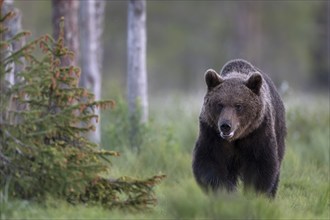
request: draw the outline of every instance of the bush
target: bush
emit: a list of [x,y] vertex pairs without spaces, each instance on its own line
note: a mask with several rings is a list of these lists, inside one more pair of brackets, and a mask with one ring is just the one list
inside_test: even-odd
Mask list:
[[[140,209],[154,205],[156,201],[153,188],[165,176],[159,175],[143,180],[139,180],[128,177],[123,177],[116,179],[106,177],[110,175],[110,165],[109,156],[119,156],[117,152],[106,150],[102,150],[94,143],[88,140],[85,134],[95,129],[90,120],[99,116],[94,114],[94,108],[104,109],[115,106],[112,100],[103,101],[94,101],[94,95],[83,88],[77,88],[80,72],[79,68],[74,66],[63,66],[61,60],[65,58],[71,58],[75,55],[64,46],[63,20],[62,20],[60,37],[56,41],[48,35],[43,36],[27,44],[19,50],[8,53],[11,43],[29,34],[24,31],[9,39],[2,39],[0,45],[1,50],[0,77],[1,81],[0,148],[0,194],[2,198],[16,198],[43,201],[48,195],[63,199],[75,204],[80,203],[101,204],[108,208]],[[12,73],[12,66],[20,64],[22,58],[26,59],[25,68],[17,74],[18,81],[13,85],[5,80],[7,75]],[[0,35],[4,36],[7,29],[4,25],[4,21],[11,18],[12,12],[1,18],[0,28]],[[42,55],[37,57],[39,50]]]

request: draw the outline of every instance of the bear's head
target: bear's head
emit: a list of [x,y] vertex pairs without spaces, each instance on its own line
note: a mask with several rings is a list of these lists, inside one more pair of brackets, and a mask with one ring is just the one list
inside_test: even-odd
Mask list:
[[262,90],[263,78],[259,72],[255,72],[248,74],[233,73],[231,77],[222,78],[216,71],[211,69],[206,71],[205,76],[205,80],[208,89],[204,101],[204,108],[203,113],[207,123],[217,130],[222,138],[230,142],[231,141],[236,140],[245,136],[252,131],[250,130],[255,128],[254,124],[258,122],[262,116],[264,107],[262,96]]

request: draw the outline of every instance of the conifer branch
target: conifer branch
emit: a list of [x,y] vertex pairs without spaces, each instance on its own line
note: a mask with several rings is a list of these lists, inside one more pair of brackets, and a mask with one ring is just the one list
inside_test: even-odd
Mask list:
[[[25,144],[16,138],[12,135],[6,130],[3,130],[4,133],[6,137],[7,137],[13,140],[16,144],[26,148],[33,149],[33,147]],[[20,154],[18,155],[23,155],[22,151],[18,148],[14,149],[16,150],[16,153]]]

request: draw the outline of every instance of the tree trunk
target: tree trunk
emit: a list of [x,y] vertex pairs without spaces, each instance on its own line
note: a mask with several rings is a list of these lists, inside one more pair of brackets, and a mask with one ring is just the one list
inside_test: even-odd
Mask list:
[[232,55],[232,57],[244,58],[258,63],[261,59],[262,45],[262,40],[261,19],[260,15],[262,8],[261,2],[255,1],[248,1],[244,2],[237,2],[237,14],[234,27],[234,33],[235,39],[233,47],[235,52]]
[[[22,15],[20,10],[14,7],[14,0],[6,0],[3,2],[1,2],[1,6],[0,8],[2,17],[3,16],[10,12],[14,13],[13,17],[5,21],[4,24],[8,29],[6,33],[1,36],[1,40],[9,40],[22,31],[22,27],[21,22]],[[0,81],[2,85],[0,85],[0,92],[4,92],[8,88],[12,86],[20,80],[18,74],[24,69],[25,59],[22,57],[15,61],[14,61],[6,66],[6,69],[10,70],[10,72],[1,77]],[[22,48],[25,44],[25,37],[22,37],[12,42],[11,42],[8,48],[1,51],[2,53],[0,58],[1,60],[9,56]],[[8,105],[8,110],[23,110],[27,105],[17,105],[17,101],[14,101],[13,97],[10,97]],[[16,124],[19,120],[19,116],[9,119],[10,123]],[[5,83],[9,81],[9,84]],[[2,117],[7,114],[3,114]]]
[[[81,68],[82,72],[79,85],[91,91],[95,96],[96,101],[101,99],[101,80],[102,76],[101,72],[103,52],[102,47],[101,38],[103,31],[103,21],[105,5],[105,1],[101,0],[88,0],[84,1],[81,1],[79,9],[80,17],[80,34],[81,64]],[[92,142],[100,143],[101,139],[100,124],[93,119],[93,124],[96,128],[95,132],[91,132],[88,136],[89,140],[94,141]],[[94,109],[94,113],[100,116],[98,109]]]
[[69,58],[61,60],[63,66],[72,65],[77,65],[79,58],[79,40],[78,17],[78,11],[79,1],[75,0],[52,0],[52,14],[53,32],[54,30],[53,37],[58,40],[59,34],[59,27],[60,19],[64,16],[64,43],[69,49],[75,53],[75,57],[73,61],[70,61]]
[[[5,26],[9,28],[9,31],[3,36],[4,40],[7,40],[13,37],[17,34],[22,31],[22,27],[21,22],[22,15],[19,9],[15,8],[14,7],[14,1],[12,0],[5,0],[1,9],[2,11],[2,15],[4,15],[11,11],[14,12],[14,16],[12,18],[5,22]],[[15,64],[13,63],[11,67],[12,69],[11,73],[6,76],[6,80],[10,82],[11,84],[12,85],[19,80],[17,76],[17,73],[21,72],[23,70],[24,64],[24,58],[19,58],[20,63],[16,62]],[[9,48],[7,52],[8,55],[22,48],[25,44],[25,38],[23,37],[19,40],[13,41]]]
[[330,79],[329,75],[330,69],[329,61],[330,55],[330,1],[325,1],[320,4],[316,10],[315,23],[315,30],[317,30],[316,38],[315,42],[312,46],[311,51],[311,72],[313,72],[313,78],[315,82],[318,89],[329,89]]
[[131,116],[138,114],[139,109],[141,112],[138,121],[143,123],[147,122],[148,116],[147,82],[146,61],[146,0],[130,0],[128,4],[128,70],[127,78],[128,94],[128,99],[129,111]]
[[146,58],[146,0],[130,0],[128,4],[128,32],[127,47],[128,51],[127,86],[128,103],[130,122],[130,132],[129,137],[132,148],[139,150],[141,143],[141,137],[140,133],[141,129],[141,124],[146,123],[148,119],[148,110],[147,87]]

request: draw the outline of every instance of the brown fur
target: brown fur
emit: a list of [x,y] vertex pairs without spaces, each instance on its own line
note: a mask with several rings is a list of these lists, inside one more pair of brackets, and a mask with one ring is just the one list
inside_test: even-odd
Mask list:
[[284,141],[286,130],[284,114],[284,107],[275,87],[268,76],[264,74],[245,60],[233,60],[224,65],[221,71],[221,75],[217,74],[215,70],[208,70],[205,74],[205,79],[208,89],[204,99],[204,103],[200,117],[200,133],[194,150],[193,165],[193,172],[198,183],[205,189],[210,189],[217,190],[225,187],[229,191],[236,188],[237,180],[239,176],[247,187],[252,186],[256,191],[265,193],[275,197],[279,177],[280,167],[285,148]]

